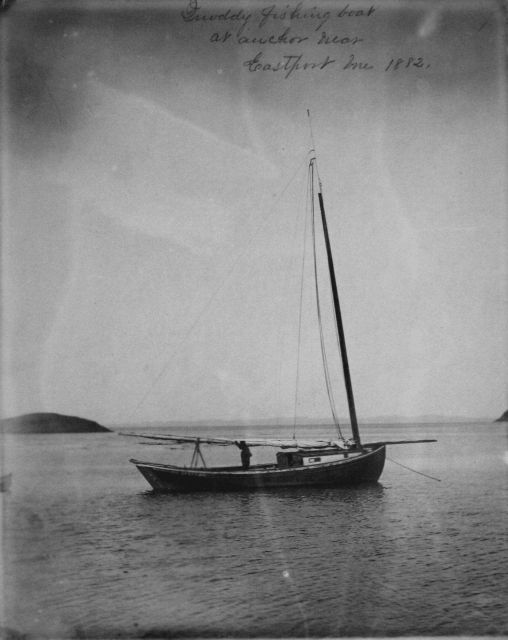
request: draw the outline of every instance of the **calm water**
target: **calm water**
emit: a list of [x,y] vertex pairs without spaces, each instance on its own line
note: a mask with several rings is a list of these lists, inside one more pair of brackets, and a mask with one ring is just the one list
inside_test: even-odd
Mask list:
[[[137,440],[113,434],[23,436],[5,438],[7,470],[15,470],[10,494],[2,494],[4,586],[4,625],[34,638],[101,637],[247,636],[438,635],[508,634],[506,555],[507,458],[505,425],[468,425],[372,426],[363,429],[365,440],[438,437],[438,444],[390,447],[388,457],[442,480],[438,482],[411,472],[388,460],[379,485],[350,489],[297,489],[248,494],[154,495],[128,458],[133,456],[148,460],[190,460],[191,449],[139,445]],[[238,450],[222,449],[208,457],[231,455],[239,459]],[[266,455],[256,449],[254,463]],[[285,435],[264,429],[262,435]]]

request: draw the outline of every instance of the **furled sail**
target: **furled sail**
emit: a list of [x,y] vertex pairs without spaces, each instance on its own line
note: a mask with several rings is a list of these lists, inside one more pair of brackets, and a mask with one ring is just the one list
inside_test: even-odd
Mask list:
[[274,447],[282,449],[292,448],[299,449],[307,449],[338,448],[344,450],[348,449],[354,444],[346,440],[307,440],[285,439],[236,439],[220,438],[204,436],[192,436],[161,434],[149,434],[127,433],[122,435],[130,436],[159,441],[167,441],[180,444],[193,443],[208,444],[222,446],[238,445],[240,442],[244,442],[250,447],[261,446]]

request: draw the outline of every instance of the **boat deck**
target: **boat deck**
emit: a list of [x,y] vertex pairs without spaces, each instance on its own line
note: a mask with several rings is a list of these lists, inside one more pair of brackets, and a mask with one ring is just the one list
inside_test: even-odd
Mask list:
[[[268,471],[272,471],[276,472],[332,466],[346,464],[354,459],[355,456],[361,457],[362,452],[350,452],[340,460],[331,460],[327,461],[326,458],[320,462],[309,467],[301,464],[293,466],[282,466],[276,463],[270,463],[250,465],[248,469],[244,469],[241,465],[209,467],[203,466],[192,466],[176,465],[143,461],[135,459],[130,459],[130,462],[136,465],[147,466],[161,470],[192,472],[240,474],[264,473]],[[371,452],[363,451],[364,455]]]
[[257,471],[263,472],[269,470],[276,470],[280,469],[277,464],[273,463],[255,465],[251,465],[248,469],[244,469],[241,465],[216,467],[207,467],[201,466],[199,467],[191,466],[173,465],[161,463],[146,462],[135,459],[131,459],[130,462],[137,465],[148,465],[159,468],[162,470],[173,470],[198,471],[218,473],[222,472],[233,473],[243,473]]

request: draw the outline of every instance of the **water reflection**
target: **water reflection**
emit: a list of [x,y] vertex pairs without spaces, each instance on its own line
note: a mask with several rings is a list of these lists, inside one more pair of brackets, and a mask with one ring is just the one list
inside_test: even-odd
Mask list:
[[506,505],[505,467],[498,456],[505,444],[505,431],[497,427],[481,439],[455,438],[455,428],[444,434],[449,441],[422,459],[407,460],[408,464],[438,475],[446,470],[441,484],[388,464],[381,483],[348,488],[300,487],[242,493],[154,494],[128,459],[132,453],[129,441],[89,449],[81,438],[66,446],[67,465],[60,467],[62,441],[23,441],[18,453],[28,469],[3,501],[7,624],[38,637],[70,637],[80,624],[82,637],[141,637],[195,636],[264,637],[412,635],[502,634],[508,631],[508,623],[503,594],[508,587],[502,569]]
[[261,497],[280,499],[307,499],[317,501],[321,501],[330,499],[347,501],[359,499],[363,500],[375,497],[380,498],[385,489],[383,483],[378,482],[374,483],[367,483],[356,486],[339,487],[319,486],[308,486],[282,487],[241,491],[233,491],[193,492],[179,491],[163,493],[159,493],[152,490],[146,490],[139,494],[148,499],[164,501],[181,499],[195,501],[207,501],[221,498],[225,500],[234,499],[255,500]]

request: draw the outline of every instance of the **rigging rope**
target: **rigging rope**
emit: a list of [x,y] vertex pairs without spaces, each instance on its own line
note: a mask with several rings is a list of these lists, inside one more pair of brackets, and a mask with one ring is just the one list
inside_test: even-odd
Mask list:
[[312,159],[309,165],[310,204],[311,210],[313,245],[314,276],[315,284],[316,301],[322,357],[326,386],[331,411],[338,434],[339,438],[344,439],[340,426],[335,405],[331,380],[326,352],[323,328],[322,321],[321,306],[319,290],[316,243],[315,220],[314,191],[314,164]]
[[[307,220],[305,217],[303,251],[300,285],[299,316],[298,336],[297,347],[297,360],[296,369],[295,392],[294,411],[293,434],[293,439],[296,439],[296,429],[297,413],[298,395],[300,375],[301,334],[302,322],[304,278],[307,248]],[[309,182],[307,186],[306,200],[309,201]]]
[[[315,166],[316,173],[321,194],[323,194],[323,189],[322,182],[320,177],[318,164],[317,159],[317,153],[315,149],[310,112],[311,111],[307,110],[309,121],[310,130],[314,156],[310,161],[310,165],[313,169]],[[333,323],[337,348],[339,353],[342,358],[342,351],[341,347],[340,342],[339,332],[337,322]]]
[[322,185],[317,162],[317,152],[313,132],[311,115],[309,109],[307,109],[307,112],[309,123],[310,134],[312,146],[312,151],[316,157],[315,160],[315,167],[319,185],[322,193]]
[[[174,348],[170,356],[165,362],[158,374],[152,382],[128,416],[125,420],[131,420],[136,413],[166,372],[178,351],[185,342],[187,338],[202,319],[205,312],[215,299],[233,274],[238,263],[244,255],[243,251],[239,251],[224,276],[222,280],[204,304],[180,342]],[[302,167],[303,162],[299,161],[294,172],[282,190],[277,196],[267,214],[254,231],[251,237],[251,242],[256,238],[269,222],[276,210],[276,206],[282,197],[296,177]],[[307,157],[304,162],[307,163]]]

